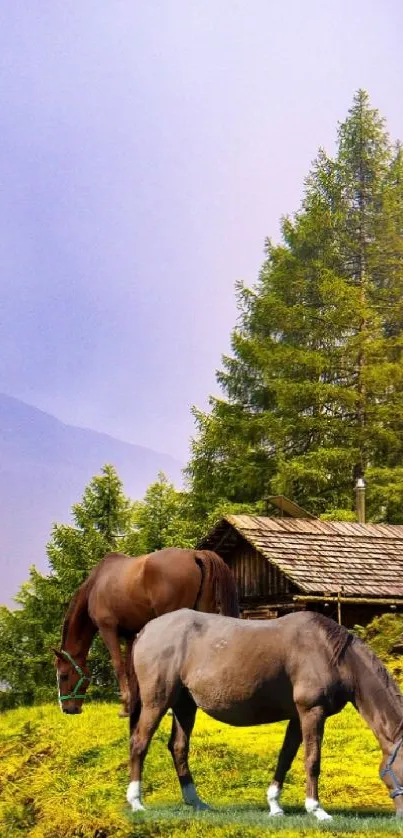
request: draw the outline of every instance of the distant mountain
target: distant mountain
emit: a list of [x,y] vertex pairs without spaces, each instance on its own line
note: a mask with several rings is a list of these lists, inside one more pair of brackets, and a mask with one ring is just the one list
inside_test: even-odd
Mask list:
[[124,484],[124,492],[133,499],[141,498],[149,484],[155,480],[159,471],[163,471],[175,485],[180,485],[182,464],[169,455],[118,440],[105,434],[64,424],[51,415],[11,397],[0,394],[0,603],[9,603],[23,581],[27,579],[29,566],[34,563],[43,573],[47,568],[45,546],[50,536],[52,524],[56,522],[69,522],[71,505],[80,500],[85,487],[106,462],[113,464]]

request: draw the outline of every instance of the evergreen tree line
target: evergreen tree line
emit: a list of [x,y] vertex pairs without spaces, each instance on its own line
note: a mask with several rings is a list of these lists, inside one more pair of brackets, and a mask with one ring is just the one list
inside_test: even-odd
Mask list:
[[[70,599],[95,565],[110,551],[118,551],[137,556],[170,546],[193,547],[202,531],[201,522],[196,522],[192,516],[188,493],[177,491],[162,473],[148,489],[142,501],[132,501],[124,495],[121,481],[113,466],[107,464],[85,489],[81,502],[72,506],[72,524],[54,524],[47,552],[50,573],[43,575],[32,565],[28,581],[22,585],[16,599],[17,609],[0,606],[0,710],[16,706],[57,700],[53,647],[59,648],[63,621]],[[117,685],[107,650],[100,639],[96,636],[89,657],[92,681],[88,696],[105,700],[118,698]],[[212,511],[206,523],[210,526],[213,521],[228,509],[223,507]]]
[[[18,609],[0,608],[0,682],[5,688],[0,694],[3,706],[55,698],[55,680],[50,647],[59,644],[63,615],[72,593],[106,552],[118,549],[134,556],[170,545],[191,546],[225,511],[263,512],[266,495],[283,493],[321,517],[355,520],[353,487],[358,474],[366,478],[368,519],[403,523],[403,161],[401,145],[391,143],[383,121],[363,90],[357,92],[346,120],[339,126],[337,148],[334,158],[321,149],[305,182],[303,201],[297,214],[282,219],[280,244],[267,239],[265,258],[255,287],[237,286],[239,318],[232,335],[232,351],[216,376],[223,396],[210,399],[210,412],[193,409],[197,431],[186,471],[187,491],[177,492],[161,474],[141,501],[132,502],[124,496],[119,477],[110,465],[86,487],[81,503],[73,506],[73,525],[55,525],[48,548],[50,575],[42,576],[34,567],[17,597]],[[93,675],[92,695],[103,697],[117,695],[106,650],[96,640],[89,659]]]

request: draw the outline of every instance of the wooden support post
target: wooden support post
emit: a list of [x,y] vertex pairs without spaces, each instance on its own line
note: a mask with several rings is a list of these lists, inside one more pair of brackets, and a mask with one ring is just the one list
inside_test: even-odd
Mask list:
[[341,624],[341,603],[340,590],[338,591],[337,600],[337,604],[338,622],[340,626]]

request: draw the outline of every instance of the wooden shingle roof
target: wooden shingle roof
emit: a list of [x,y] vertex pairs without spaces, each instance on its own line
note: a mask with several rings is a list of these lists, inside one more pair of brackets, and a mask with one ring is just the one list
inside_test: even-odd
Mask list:
[[305,594],[336,594],[342,590],[343,595],[403,597],[403,525],[364,524],[301,519],[273,518],[244,515],[228,515],[198,544],[199,548],[218,550],[228,540],[231,530],[236,532],[282,572]]

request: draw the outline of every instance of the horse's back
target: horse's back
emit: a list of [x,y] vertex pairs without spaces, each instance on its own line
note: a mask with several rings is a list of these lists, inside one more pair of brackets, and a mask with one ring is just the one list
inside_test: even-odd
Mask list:
[[89,612],[95,624],[107,623],[127,632],[137,632],[150,620],[157,616],[184,606],[193,605],[196,601],[202,578],[200,569],[195,561],[195,551],[178,548],[167,548],[162,550],[136,557],[117,552],[107,554],[93,571],[89,579]]
[[154,616],[186,607],[192,607],[195,603],[202,580],[201,572],[195,560],[195,550],[176,548],[167,548],[149,554],[145,560],[145,569],[144,578],[154,609]]
[[153,621],[144,630],[139,641],[150,643],[162,635],[177,638],[184,632],[195,642],[204,637],[207,645],[219,637],[233,643],[240,642],[275,645],[279,653],[285,654],[291,645],[295,645],[298,638],[298,657],[305,651],[306,645],[311,646],[316,640],[316,645],[323,645],[326,634],[333,632],[343,638],[350,636],[347,630],[327,618],[313,612],[295,612],[276,619],[255,621],[239,619],[215,614],[199,612],[188,608],[184,608],[164,615]]

